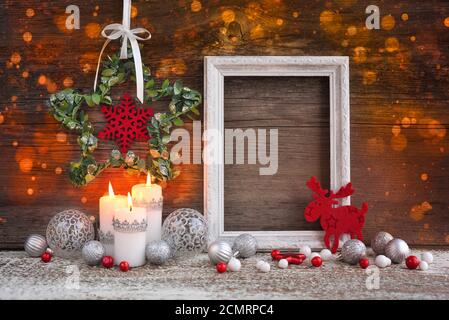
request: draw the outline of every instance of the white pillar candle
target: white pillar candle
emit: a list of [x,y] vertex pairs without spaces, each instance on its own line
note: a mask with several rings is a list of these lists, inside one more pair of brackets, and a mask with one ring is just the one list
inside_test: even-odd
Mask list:
[[145,208],[147,215],[148,226],[147,231],[147,243],[156,240],[161,240],[162,216],[163,201],[162,190],[161,186],[151,183],[151,177],[149,173],[147,176],[147,182],[144,184],[137,184],[132,187],[132,192],[133,202],[135,207],[141,207]]
[[129,206],[123,209],[123,208],[116,210],[113,223],[115,235],[114,236],[114,259],[116,264],[118,264],[122,261],[127,261],[130,267],[137,267],[145,264],[146,231],[147,225],[147,217],[145,208],[133,207],[131,196],[128,192],[128,200]]
[[114,236],[113,221],[115,210],[118,208],[127,208],[127,200],[126,196],[120,195],[115,195],[112,186],[109,181],[109,194],[104,196],[100,198],[99,203],[99,213],[100,227],[99,234],[100,242],[104,245],[105,249],[105,254],[109,256],[114,256]]

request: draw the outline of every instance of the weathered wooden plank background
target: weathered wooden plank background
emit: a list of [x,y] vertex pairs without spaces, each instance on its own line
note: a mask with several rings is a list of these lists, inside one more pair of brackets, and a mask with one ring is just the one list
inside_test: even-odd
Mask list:
[[[159,78],[182,78],[187,85],[203,90],[203,55],[347,55],[351,57],[351,151],[352,177],[357,190],[353,200],[356,205],[365,200],[371,204],[365,233],[368,238],[377,230],[386,230],[407,240],[410,244],[441,245],[449,244],[448,151],[447,127],[449,123],[448,103],[449,5],[448,1],[378,1],[382,18],[380,30],[364,30],[365,8],[374,2],[365,0],[289,1],[285,0],[223,1],[185,0],[160,2],[152,1],[134,1],[134,26],[144,26],[153,32],[153,39],[147,42],[143,51],[144,60]],[[98,33],[105,24],[121,21],[121,1],[112,0],[94,1],[4,1],[0,2],[0,143],[2,154],[0,169],[0,248],[17,248],[30,232],[42,232],[51,216],[59,210],[69,207],[77,207],[96,215],[98,198],[106,189],[108,179],[112,180],[118,192],[123,193],[139,178],[127,176],[120,171],[109,171],[86,188],[76,189],[71,187],[66,177],[66,164],[79,155],[74,137],[66,134],[47,114],[45,103],[50,93],[67,86],[91,90],[96,59],[103,41]],[[165,214],[178,207],[187,206],[202,210],[202,165],[183,166],[183,175],[165,189]],[[81,9],[81,30],[65,30],[65,7],[76,3]],[[102,144],[98,157],[104,156],[113,144]],[[102,127],[102,116],[98,112],[92,114],[98,128]],[[124,91],[134,89],[130,86],[116,91],[116,97]],[[155,104],[155,110],[165,110],[165,104]]]

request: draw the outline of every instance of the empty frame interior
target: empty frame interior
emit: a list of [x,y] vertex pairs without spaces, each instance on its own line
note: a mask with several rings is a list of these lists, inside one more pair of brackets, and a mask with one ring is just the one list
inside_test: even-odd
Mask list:
[[[245,164],[226,164],[224,168],[224,231],[280,231],[303,230],[320,230],[318,223],[309,223],[304,220],[303,212],[305,207],[311,199],[311,191],[306,188],[305,183],[312,176],[316,176],[322,183],[323,187],[329,188],[330,172],[330,130],[329,77],[231,77],[225,76],[224,81],[224,129],[267,129],[266,141],[269,141],[269,129],[278,129],[278,169],[275,175],[259,175],[259,168],[266,167],[259,164],[248,164],[248,144],[245,144]],[[256,152],[255,148],[250,148],[249,152]],[[269,155],[270,146],[266,146]]]

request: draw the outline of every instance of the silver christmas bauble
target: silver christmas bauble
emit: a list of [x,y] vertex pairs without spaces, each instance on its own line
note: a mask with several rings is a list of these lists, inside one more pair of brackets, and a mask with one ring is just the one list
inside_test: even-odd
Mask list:
[[39,257],[46,251],[47,247],[47,242],[44,236],[36,234],[31,234],[26,240],[24,246],[24,248],[27,254],[31,257]]
[[389,258],[390,258],[392,262],[397,264],[402,263],[405,259],[405,258],[409,256],[410,252],[408,244],[403,240],[401,239],[394,239],[389,242],[388,243],[385,248],[385,255]]
[[82,251],[82,257],[86,264],[90,266],[94,266],[99,265],[105,253],[105,247],[100,242],[95,240],[90,240],[92,241],[89,241],[83,246]]
[[371,247],[374,252],[378,255],[384,255],[385,253],[385,248],[386,244],[392,240],[393,240],[393,236],[386,232],[383,231],[379,232],[372,238],[371,243]]
[[196,210],[187,208],[182,208],[176,210],[169,215],[165,220],[162,227],[162,239],[168,243],[171,249],[172,256],[174,255],[193,254],[206,251],[208,239],[208,229],[207,222],[203,215]]
[[50,221],[47,227],[46,234],[46,238],[48,245],[54,252],[56,256],[65,257],[79,257],[83,246],[89,241],[94,239],[95,235],[94,226],[88,217],[82,212],[74,209],[70,209],[61,212],[55,215]]
[[220,262],[226,263],[226,265],[233,256],[233,252],[231,247],[227,242],[223,241],[216,241],[212,243],[211,243],[208,248],[208,255],[212,264],[215,265]]
[[353,239],[346,241],[342,247],[341,252],[342,259],[347,263],[352,264],[357,264],[361,258],[365,255],[366,249],[366,247],[363,242],[357,239]]
[[151,242],[147,244],[146,249],[146,255],[147,261],[151,264],[157,265],[161,265],[165,263],[169,259],[171,255],[171,251],[170,247],[167,243],[166,241],[161,240],[157,240]]
[[244,258],[248,258],[256,254],[258,245],[257,242],[256,238],[250,234],[242,234],[235,238],[232,248],[234,252],[238,252],[238,257]]

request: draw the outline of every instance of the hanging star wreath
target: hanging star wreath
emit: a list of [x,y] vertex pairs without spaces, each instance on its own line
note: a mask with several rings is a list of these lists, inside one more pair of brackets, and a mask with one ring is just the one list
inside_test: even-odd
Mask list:
[[[179,80],[172,83],[165,79],[159,86],[151,75],[149,68],[142,64],[145,87],[144,103],[149,104],[163,98],[171,98],[168,107],[169,111],[152,116],[152,109],[137,111],[130,100],[127,108],[145,114],[145,117],[139,117],[140,121],[145,121],[146,132],[139,131],[139,136],[132,139],[136,140],[148,138],[148,151],[145,158],[141,158],[132,151],[128,149],[131,141],[119,142],[119,149],[113,149],[108,159],[98,162],[93,155],[98,146],[98,139],[94,132],[94,127],[88,116],[88,110],[102,105],[102,110],[108,120],[108,112],[113,112],[112,102],[110,91],[114,86],[122,84],[129,79],[135,81],[135,67],[132,52],[128,49],[128,59],[122,60],[117,53],[109,57],[103,63],[100,84],[94,92],[86,93],[72,89],[66,89],[51,95],[49,102],[50,114],[68,130],[78,133],[78,143],[81,149],[81,156],[79,160],[70,163],[69,177],[74,186],[83,186],[89,183],[102,172],[109,167],[122,168],[131,173],[150,172],[158,181],[167,181],[175,178],[181,173],[173,167],[169,151],[170,131],[173,126],[182,126],[184,116],[193,120],[200,114],[198,108],[202,98],[199,92],[184,86]],[[100,138],[106,138],[110,130],[106,128],[98,134]],[[142,125],[137,126],[142,129]]]

